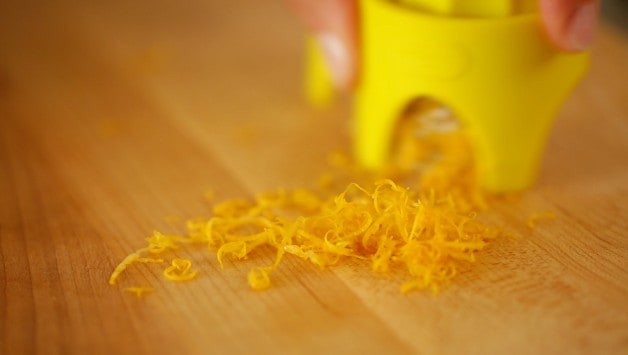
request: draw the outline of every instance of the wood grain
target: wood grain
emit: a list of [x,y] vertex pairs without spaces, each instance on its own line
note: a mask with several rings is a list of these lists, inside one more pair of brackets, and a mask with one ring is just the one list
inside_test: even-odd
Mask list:
[[[262,252],[243,264],[229,264],[221,271],[214,257],[203,250],[181,250],[178,255],[193,258],[201,272],[197,281],[181,285],[163,280],[158,267],[133,267],[115,288],[106,284],[113,267],[155,229],[173,231],[165,216],[193,217],[210,213],[202,193],[211,187],[219,198],[250,195],[268,188],[309,185],[323,168],[328,151],[348,146],[348,106],[342,103],[326,113],[310,110],[300,96],[302,33],[298,24],[278,2],[257,3],[245,0],[172,2],[154,1],[101,3],[61,1],[1,5],[0,25],[0,354],[170,353],[335,353],[504,354],[625,354],[628,350],[628,89],[628,40],[614,28],[605,26],[595,48],[592,71],[566,105],[556,125],[538,185],[517,202],[496,206],[495,218],[520,238],[498,240],[440,296],[416,293],[405,296],[397,291],[401,277],[377,278],[362,265],[351,264],[324,271],[289,257],[276,273],[273,289],[260,293],[250,291],[244,278],[249,267],[273,256]],[[524,225],[528,214],[536,210],[556,210],[557,220],[531,231]],[[139,300],[123,290],[124,286],[151,285],[157,292]]]

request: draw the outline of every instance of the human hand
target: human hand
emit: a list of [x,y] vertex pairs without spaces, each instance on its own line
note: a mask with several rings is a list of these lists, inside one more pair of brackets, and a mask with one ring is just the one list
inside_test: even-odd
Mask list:
[[[330,68],[331,75],[336,86],[342,89],[351,89],[355,84],[358,71],[358,17],[357,0],[286,0],[317,38]],[[554,44],[562,50],[574,52],[585,50],[592,44],[597,26],[600,0],[539,0],[539,5],[547,34]]]

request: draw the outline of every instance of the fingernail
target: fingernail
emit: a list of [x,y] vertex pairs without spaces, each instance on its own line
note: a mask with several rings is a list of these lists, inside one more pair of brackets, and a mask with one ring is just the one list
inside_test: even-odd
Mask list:
[[337,36],[330,34],[322,34],[317,36],[320,45],[322,50],[335,85],[339,88],[344,89],[348,89],[350,78],[350,64],[348,51],[345,45]]
[[568,29],[568,43],[571,49],[579,51],[588,49],[592,45],[595,35],[597,23],[598,10],[598,6],[596,2],[590,2],[583,5],[576,9],[569,22]]

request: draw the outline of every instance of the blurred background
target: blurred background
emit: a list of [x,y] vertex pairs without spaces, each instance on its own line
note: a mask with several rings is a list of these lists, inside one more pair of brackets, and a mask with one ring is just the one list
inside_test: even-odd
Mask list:
[[628,0],[602,0],[602,13],[605,20],[621,28],[626,31],[628,30]]

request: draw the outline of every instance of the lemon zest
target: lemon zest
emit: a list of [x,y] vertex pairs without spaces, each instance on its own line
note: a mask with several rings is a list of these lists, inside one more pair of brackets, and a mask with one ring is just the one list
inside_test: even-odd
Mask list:
[[198,271],[191,271],[192,263],[190,260],[178,258],[176,258],[171,261],[171,265],[164,270],[163,274],[168,280],[180,282],[181,281],[187,281],[191,280],[196,277]]
[[127,293],[128,292],[135,294],[137,298],[140,298],[149,293],[150,293],[154,292],[154,288],[150,287],[142,286],[138,286],[134,287],[128,287],[124,289]]
[[251,288],[258,291],[266,289],[270,287],[271,281],[269,276],[269,272],[270,272],[272,268],[266,267],[255,267],[248,272],[247,279],[249,284]]
[[118,264],[110,276],[109,281],[109,285],[114,285],[119,277],[131,264],[136,263],[163,263],[163,259],[158,259],[143,257],[140,255],[148,250],[147,248],[143,248],[127,256],[123,261]]
[[[124,259],[111,275],[110,284],[132,263],[143,260],[140,255],[172,252],[188,244],[204,245],[215,254],[219,265],[225,268],[225,260],[245,260],[259,248],[276,250],[273,264],[252,267],[247,276],[248,285],[255,290],[264,290],[271,286],[273,273],[287,255],[305,260],[322,269],[355,258],[368,262],[373,273],[384,273],[400,270],[407,275],[399,290],[404,293],[416,290],[429,290],[435,293],[452,281],[462,264],[475,262],[478,253],[502,233],[500,229],[481,220],[477,215],[488,208],[490,200],[477,186],[466,133],[455,132],[421,140],[417,147],[405,146],[403,151],[413,156],[404,158],[401,168],[392,166],[374,174],[362,171],[340,153],[334,153],[329,160],[334,169],[319,178],[320,190],[298,188],[267,191],[248,198],[230,199],[214,204],[212,216],[189,219],[186,224],[187,230],[183,235],[167,235],[157,232],[147,239],[148,245]],[[189,259],[174,259],[163,275],[171,281],[187,281],[197,276]],[[529,222],[532,226],[547,215],[533,215]],[[434,150],[440,151],[437,159]]]

